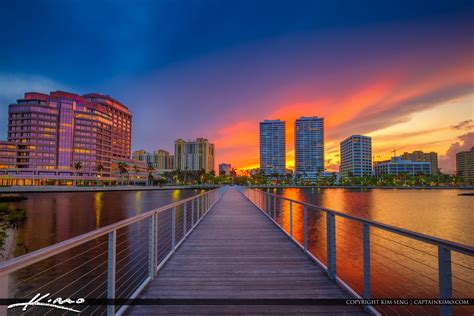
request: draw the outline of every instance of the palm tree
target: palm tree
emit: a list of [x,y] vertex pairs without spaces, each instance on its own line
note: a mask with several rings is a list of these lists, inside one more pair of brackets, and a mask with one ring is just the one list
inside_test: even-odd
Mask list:
[[237,169],[235,168],[231,168],[230,174],[231,176],[232,181],[232,185],[234,185],[235,178],[237,174]]
[[127,164],[124,162],[118,162],[119,174],[120,172],[121,185],[123,185],[123,181],[124,175],[128,174]]
[[149,185],[151,185],[154,178],[153,175],[153,171],[154,173],[155,168],[152,163],[148,163],[147,166],[148,175],[148,179]]
[[188,171],[188,166],[185,167],[184,176],[184,183],[186,186]]
[[[104,166],[100,163],[99,162],[96,166],[96,169],[99,174],[98,173],[99,180],[102,176],[102,171],[104,170]],[[98,182],[98,187],[99,185],[99,183],[100,179]]]
[[74,186],[76,186],[78,174],[79,172],[83,167],[83,163],[82,161],[78,161],[73,164],[74,169],[76,170],[74,180]]
[[139,170],[137,165],[134,165],[133,167],[135,175],[134,185],[136,185],[136,180],[138,177]]

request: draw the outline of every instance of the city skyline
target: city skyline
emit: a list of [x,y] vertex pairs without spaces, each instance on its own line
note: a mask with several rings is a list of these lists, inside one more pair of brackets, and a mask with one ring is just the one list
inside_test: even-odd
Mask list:
[[[224,3],[193,3],[184,8],[177,3],[151,2],[139,7],[117,4],[97,4],[93,10],[104,17],[112,11],[124,25],[104,25],[90,14],[90,7],[78,2],[67,4],[4,3],[0,21],[4,29],[15,23],[18,16],[29,15],[20,27],[1,35],[7,44],[0,53],[0,103],[5,106],[13,102],[24,92],[74,91],[83,94],[93,90],[112,95],[126,104],[134,114],[133,151],[140,149],[154,150],[157,146],[172,152],[174,139],[205,137],[213,141],[217,148],[216,163],[227,162],[240,169],[258,167],[258,122],[268,118],[278,118],[291,124],[299,116],[320,116],[326,119],[326,165],[329,170],[338,170],[339,143],[348,136],[358,134],[370,136],[373,141],[373,151],[382,161],[391,157],[391,150],[437,152],[442,172],[455,172],[455,152],[472,148],[474,136],[473,109],[474,58],[472,43],[472,1],[405,2],[322,4],[303,0],[298,7],[276,1],[271,4],[242,2],[232,7]],[[286,164],[294,168],[294,135],[292,128],[286,128]],[[6,111],[0,111],[0,126],[6,126]],[[6,139],[6,130],[1,128],[0,139]],[[74,48],[63,54],[65,47]]]

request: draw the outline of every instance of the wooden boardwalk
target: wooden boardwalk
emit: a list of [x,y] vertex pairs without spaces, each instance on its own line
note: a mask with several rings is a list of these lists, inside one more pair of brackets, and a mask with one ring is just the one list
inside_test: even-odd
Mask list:
[[[352,297],[334,282],[329,280],[324,271],[308,257],[257,208],[235,189],[230,188],[188,238],[159,272],[157,276],[141,293],[140,298],[177,299],[303,299],[326,298],[348,298]],[[229,301],[230,305],[139,305],[128,308],[127,315],[182,314],[280,314],[285,315],[306,314],[366,314],[362,307],[350,306],[306,305],[239,305]]]

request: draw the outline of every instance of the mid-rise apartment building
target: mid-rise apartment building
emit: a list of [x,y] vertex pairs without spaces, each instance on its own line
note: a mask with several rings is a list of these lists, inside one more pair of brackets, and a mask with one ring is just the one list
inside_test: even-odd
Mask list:
[[439,173],[438,164],[438,156],[436,152],[432,152],[426,153],[422,151],[414,151],[411,153],[406,152],[401,155],[401,158],[405,160],[409,160],[417,162],[430,162],[432,170],[431,171],[432,174],[437,174]]
[[130,155],[131,129],[131,113],[125,106],[108,96],[97,94],[91,94],[83,96],[68,92],[56,91],[49,94],[31,92],[25,93],[24,97],[9,105],[8,130],[8,143],[16,146],[15,163],[7,170],[8,178],[18,179],[17,184],[24,184],[31,185],[43,180],[60,184],[64,182],[71,183],[71,177],[81,176],[85,180],[92,180],[98,177],[110,180],[112,159],[129,159]]
[[409,160],[405,160],[400,157],[392,157],[391,160],[376,162],[374,165],[374,174],[378,177],[384,174],[397,175],[402,173],[407,174],[413,176],[422,175],[420,174],[431,175],[431,162],[416,162]]
[[457,175],[461,176],[464,183],[469,184],[474,184],[474,146],[468,151],[464,151],[456,153],[456,167]]
[[161,149],[160,149],[155,152],[151,153],[144,150],[137,150],[132,153],[132,159],[135,160],[143,161],[147,166],[151,166],[156,169],[161,170],[168,170],[172,169],[171,158],[169,152]]
[[370,176],[372,175],[372,142],[370,137],[359,135],[352,135],[340,143],[340,173],[341,177],[347,177],[351,176],[355,177]]
[[174,158],[175,164],[174,168],[182,170],[195,171],[203,170],[206,172],[215,171],[215,146],[206,139],[204,138],[198,138],[195,140],[185,141],[182,139],[175,140],[175,151]]

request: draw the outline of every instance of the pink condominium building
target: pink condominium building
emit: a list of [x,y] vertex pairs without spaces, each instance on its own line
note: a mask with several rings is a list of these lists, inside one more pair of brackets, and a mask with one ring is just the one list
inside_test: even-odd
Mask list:
[[[17,103],[9,105],[8,134],[8,142],[2,142],[0,149],[0,176],[2,185],[71,184],[74,177],[83,182],[99,181],[113,181],[117,179],[112,175],[113,163],[120,161],[129,161],[131,152],[131,125],[132,115],[128,108],[109,96],[94,93],[81,96],[76,94],[58,91],[47,94],[31,92],[25,93],[24,98],[18,99]],[[14,160],[11,153],[15,151]]]

